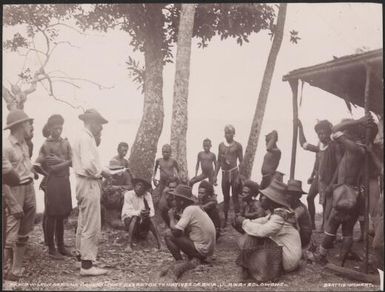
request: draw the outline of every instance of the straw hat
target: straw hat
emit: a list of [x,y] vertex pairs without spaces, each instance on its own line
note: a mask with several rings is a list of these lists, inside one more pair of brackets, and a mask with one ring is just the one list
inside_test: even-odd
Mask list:
[[15,109],[17,110],[14,110],[10,111],[7,117],[7,123],[5,128],[4,129],[4,130],[9,129],[17,125],[26,121],[32,121],[33,119],[29,117],[28,116],[23,110]]
[[287,185],[275,179],[273,179],[269,186],[266,188],[262,190],[259,192],[274,202],[287,207],[290,208],[290,204],[287,200],[285,194],[287,190]]
[[84,121],[93,121],[97,122],[101,124],[105,124],[109,122],[99,113],[99,112],[94,109],[87,109],[84,113],[79,115],[79,119],[83,120]]

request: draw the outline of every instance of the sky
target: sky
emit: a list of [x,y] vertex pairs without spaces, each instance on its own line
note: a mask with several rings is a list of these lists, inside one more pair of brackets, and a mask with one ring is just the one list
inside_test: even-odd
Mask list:
[[[290,85],[282,80],[282,76],[295,69],[310,66],[342,56],[356,53],[359,48],[370,50],[382,48],[382,8],[381,4],[361,3],[326,3],[312,4],[288,3],[284,39],[278,57],[267,103],[262,128],[251,178],[260,183],[261,177],[260,171],[265,150],[264,135],[274,129],[279,133],[278,146],[283,153],[278,170],[287,174],[283,179],[288,179],[290,166],[292,138],[292,103]],[[212,151],[216,153],[220,142],[224,140],[224,125],[233,124],[236,130],[235,139],[241,143],[245,150],[271,42],[266,31],[250,36],[250,42],[240,46],[232,39],[222,41],[215,37],[206,49],[197,48],[197,41],[193,40],[191,56],[188,110],[187,155],[189,177],[194,176],[197,153],[202,150],[202,140],[208,137],[212,140]],[[64,71],[71,77],[86,78],[110,88],[102,90],[88,82],[77,83],[81,88],[75,88],[63,83],[55,83],[55,91],[57,96],[74,104],[97,109],[109,120],[103,131],[100,152],[103,165],[107,165],[110,158],[116,154],[117,143],[125,141],[132,145],[140,122],[143,108],[143,97],[137,85],[129,77],[126,62],[130,56],[143,63],[143,56],[129,46],[130,38],[127,33],[117,30],[105,34],[93,31],[83,34],[67,29],[62,29],[59,39],[71,42],[73,46],[60,45],[51,58],[46,71]],[[334,124],[347,117],[359,118],[363,113],[362,109],[353,109],[352,116],[342,100],[328,93],[305,84],[302,95],[302,103],[299,109],[299,117],[304,125],[305,134],[309,142],[318,143],[313,127],[317,120],[328,119]],[[50,115],[56,113],[62,114],[65,119],[63,136],[73,141],[82,126],[78,116],[81,112],[52,99],[40,86],[37,91],[30,95],[25,106],[26,113],[35,119],[34,160],[44,140],[41,130]],[[158,145],[158,158],[163,144],[169,143],[175,70],[175,63],[164,66],[163,94],[165,113],[164,125]],[[17,76],[24,64],[24,58],[15,53],[3,51],[3,83],[16,82]],[[295,177],[303,182],[303,188],[307,191],[309,187],[306,183],[314,163],[314,155],[298,147]],[[299,31],[300,40],[297,45],[289,42],[291,29]],[[3,39],[14,34],[19,28],[7,28],[3,27]],[[42,209],[42,192],[37,190],[38,211]],[[32,58],[25,64],[38,67],[37,58]],[[3,102],[3,125],[8,111]],[[36,45],[45,48],[42,40],[36,39]],[[75,206],[75,184],[73,180],[72,186]],[[215,187],[221,201],[221,188]],[[3,130],[3,136],[9,134]]]

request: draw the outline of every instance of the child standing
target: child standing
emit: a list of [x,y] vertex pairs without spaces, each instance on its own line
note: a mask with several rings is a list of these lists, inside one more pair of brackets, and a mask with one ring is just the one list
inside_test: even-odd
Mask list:
[[[153,178],[153,182],[156,187],[153,192],[154,202],[155,207],[157,207],[158,202],[164,189],[168,184],[169,180],[174,177],[179,177],[179,167],[177,161],[171,157],[171,147],[168,143],[162,146],[162,158],[158,158],[155,163]],[[156,181],[156,174],[159,167],[159,175],[160,179]]]
[[[212,145],[210,139],[206,138],[203,142],[203,147],[204,151],[199,152],[197,159],[197,161],[195,173],[195,177],[194,177],[190,180],[189,184],[191,187],[196,183],[205,179],[208,178],[209,181],[212,185],[214,182],[215,168],[217,167],[216,160],[216,155],[210,151]],[[202,172],[199,176],[198,174],[199,165],[200,163]]]

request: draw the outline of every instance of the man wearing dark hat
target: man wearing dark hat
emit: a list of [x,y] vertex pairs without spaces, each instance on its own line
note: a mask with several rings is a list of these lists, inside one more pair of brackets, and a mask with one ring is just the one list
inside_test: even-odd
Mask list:
[[104,124],[108,122],[95,109],[90,109],[78,116],[84,123],[84,127],[74,143],[73,148],[73,157],[72,161],[77,183],[76,190],[76,196],[78,203],[79,210],[78,223],[76,238],[76,247],[78,254],[77,258],[81,261],[81,265],[80,276],[96,276],[106,274],[106,270],[95,267],[93,263],[96,259],[98,248],[98,239],[101,228],[101,213],[100,209],[101,181],[101,177],[110,177],[110,171],[106,168],[102,168],[97,147],[100,143],[101,139],[101,132]]
[[160,237],[154,221],[152,219],[155,214],[153,202],[151,194],[147,191],[151,189],[151,183],[145,179],[135,178],[132,181],[134,186],[133,190],[125,192],[124,197],[124,202],[121,215],[121,218],[129,234],[128,243],[126,250],[128,252],[132,252],[133,243],[134,237],[145,239],[149,231],[152,232],[157,241],[157,248],[160,249],[161,245]]
[[[269,185],[273,178],[275,174],[279,164],[281,157],[281,151],[277,145],[278,138],[278,134],[276,130],[274,130],[267,134],[265,138],[266,144],[266,154],[265,154],[261,170],[262,174],[262,180],[260,185],[260,189],[264,189]],[[279,175],[280,173],[276,174]]]
[[291,179],[288,181],[287,194],[288,194],[291,206],[295,213],[299,227],[299,231],[301,240],[302,247],[306,247],[309,243],[311,239],[312,229],[312,223],[310,215],[307,208],[300,200],[301,196],[307,193],[302,190],[302,182],[298,180]]
[[4,141],[3,150],[3,159],[8,165],[12,165],[12,167],[21,180],[17,185],[10,187],[10,191],[17,201],[20,207],[23,211],[23,216],[13,216],[7,209],[6,213],[6,238],[4,256],[4,261],[6,262],[13,257],[13,264],[6,278],[10,280],[15,280],[22,276],[23,271],[22,264],[28,238],[30,233],[33,229],[34,218],[36,209],[35,193],[33,183],[34,173],[33,175],[32,164],[30,159],[29,150],[26,140],[31,140],[33,136],[33,119],[28,117],[22,110],[11,110],[7,117],[7,124],[5,129],[9,129],[11,133],[8,138]]
[[[213,223],[209,216],[198,206],[193,204],[195,201],[193,196],[191,187],[184,185],[179,185],[172,194],[175,196],[176,210],[170,209],[169,211],[170,225],[170,231],[165,234],[165,242],[170,252],[177,261],[183,260],[180,251],[184,252],[188,257],[189,260],[195,258],[203,260],[207,257],[213,255],[216,241],[215,236],[216,231]],[[182,214],[180,219],[177,223],[174,216],[175,211]]]
[[229,207],[230,207],[230,187],[231,189],[234,212],[239,214],[239,200],[238,196],[240,192],[241,185],[241,181],[239,171],[239,165],[242,164],[243,158],[243,152],[242,145],[238,142],[234,140],[235,128],[231,125],[226,125],[224,130],[225,132],[225,141],[221,143],[218,148],[218,162],[216,166],[215,174],[214,179],[214,185],[217,181],[217,176],[220,169],[222,170],[222,180],[221,184],[224,201],[224,205],[223,209],[224,213],[224,228],[227,224]]

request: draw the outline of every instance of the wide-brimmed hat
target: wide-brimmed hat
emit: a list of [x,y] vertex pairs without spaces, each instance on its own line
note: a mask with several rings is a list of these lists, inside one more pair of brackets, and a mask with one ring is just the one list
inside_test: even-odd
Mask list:
[[269,186],[266,188],[262,190],[259,192],[274,202],[287,207],[290,208],[290,204],[286,198],[287,185],[275,179],[273,179]]
[[177,196],[193,203],[195,203],[195,201],[194,197],[192,193],[192,188],[186,185],[183,185],[181,184],[177,186],[174,191],[168,193],[176,196]]
[[243,187],[248,187],[250,190],[250,192],[248,196],[243,196],[241,192],[241,197],[247,197],[251,196],[256,195],[259,193],[259,187],[258,183],[255,182],[251,180],[246,180],[243,185]]
[[302,190],[302,182],[299,180],[289,179],[287,185],[287,191],[290,192],[294,192],[302,194],[308,194]]
[[4,129],[4,130],[9,129],[18,124],[22,123],[26,121],[32,121],[33,119],[28,116],[23,110],[15,109],[17,110],[11,110],[8,114],[7,119],[7,123],[5,128]]
[[285,174],[279,171],[275,171],[275,173],[273,175],[273,179],[277,179],[278,181],[283,182],[283,178]]
[[93,121],[97,122],[101,124],[105,124],[109,122],[99,113],[99,112],[94,109],[87,109],[84,113],[79,115],[79,119],[83,120],[84,121]]
[[146,189],[147,190],[152,189],[152,186],[150,182],[145,179],[137,177],[135,178],[133,178],[132,181],[133,185],[137,184],[139,182],[143,183]]

